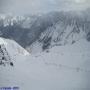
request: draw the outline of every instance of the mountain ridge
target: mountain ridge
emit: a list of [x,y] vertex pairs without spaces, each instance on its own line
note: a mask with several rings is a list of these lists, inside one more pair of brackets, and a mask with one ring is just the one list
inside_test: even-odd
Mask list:
[[[53,43],[57,45],[57,43],[59,43],[58,45],[65,45],[67,43],[74,43],[78,40],[83,37],[90,41],[90,20],[89,13],[79,12],[81,13],[67,12],[51,12],[46,14],[34,16],[20,17],[18,18],[17,16],[16,22],[13,18],[15,17],[10,17],[10,18],[5,20],[5,17],[3,21],[2,17],[0,20],[0,35],[1,37],[10,39],[14,40],[20,44],[20,45],[26,49],[30,47],[35,43],[33,42],[38,42],[42,44],[43,44],[42,49],[49,46]],[[6,25],[4,25],[4,21],[7,21],[8,24]],[[82,37],[79,37],[80,36]],[[76,39],[77,38],[79,39]]]

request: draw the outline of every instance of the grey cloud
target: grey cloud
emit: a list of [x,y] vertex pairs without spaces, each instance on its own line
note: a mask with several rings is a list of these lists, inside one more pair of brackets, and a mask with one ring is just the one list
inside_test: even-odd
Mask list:
[[[82,9],[88,7],[89,7],[90,3],[90,1],[88,0],[84,0],[85,1],[84,3],[80,3],[80,1],[81,0],[77,1],[78,0],[0,0],[0,7],[1,9],[0,10],[7,13],[12,12],[10,13],[21,14],[35,13],[40,12],[46,12],[54,10],[61,10],[65,9],[63,10],[76,9]],[[84,1],[82,0],[81,1]]]

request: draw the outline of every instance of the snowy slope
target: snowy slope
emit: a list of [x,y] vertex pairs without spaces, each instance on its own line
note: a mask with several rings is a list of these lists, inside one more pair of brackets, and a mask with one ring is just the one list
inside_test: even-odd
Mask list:
[[70,45],[77,43],[77,41],[81,40],[82,39],[86,39],[87,36],[85,31],[83,29],[83,27],[82,27],[78,25],[77,26],[76,20],[74,24],[72,22],[72,25],[66,24],[64,22],[60,21],[59,22],[52,26],[48,28],[48,29],[41,33],[42,34],[38,37],[40,38],[38,39],[33,43],[31,43],[33,44],[29,46],[28,45],[26,49],[30,52],[34,53],[43,51],[51,48],[55,46],[59,46]]
[[14,40],[6,39],[0,37],[0,43],[1,45],[4,44],[6,48],[6,49],[10,55],[12,57],[16,55],[29,55],[29,53],[16,42]]
[[0,67],[0,86],[14,87],[15,86],[19,87],[19,90],[89,90],[90,88],[90,52],[90,43],[88,42],[84,39],[83,39],[72,45],[62,46],[57,46],[50,49],[48,53],[44,52],[35,54],[34,55],[24,56],[18,55],[14,58],[16,59],[14,63],[16,65],[13,67]]

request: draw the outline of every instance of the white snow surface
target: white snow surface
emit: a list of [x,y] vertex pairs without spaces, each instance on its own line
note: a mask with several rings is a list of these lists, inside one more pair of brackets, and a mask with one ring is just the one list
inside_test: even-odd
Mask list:
[[[34,54],[26,55],[26,56],[22,54],[15,54],[17,55],[12,54],[13,60],[14,58],[14,67],[8,66],[5,67],[1,66],[0,67],[0,87],[12,87],[16,86],[19,87],[19,90],[90,90],[90,42],[85,41],[87,40],[81,39],[83,40],[78,41],[74,44],[73,45],[57,46],[50,49],[49,52],[42,52]],[[7,43],[8,41],[10,46],[6,46],[8,47],[9,54],[10,52],[12,53],[15,51],[16,53],[15,47],[14,49],[13,47],[11,51],[12,42],[11,44],[12,41],[6,40]],[[14,42],[13,44],[16,46],[16,45]],[[10,51],[9,50],[10,48]]]

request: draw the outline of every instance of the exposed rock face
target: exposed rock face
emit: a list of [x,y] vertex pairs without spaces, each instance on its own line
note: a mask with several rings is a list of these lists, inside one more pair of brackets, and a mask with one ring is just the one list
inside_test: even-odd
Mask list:
[[5,47],[3,43],[1,46],[0,44],[0,65],[4,65],[4,66],[8,64],[12,66],[13,66],[13,63],[8,53],[8,52]]

